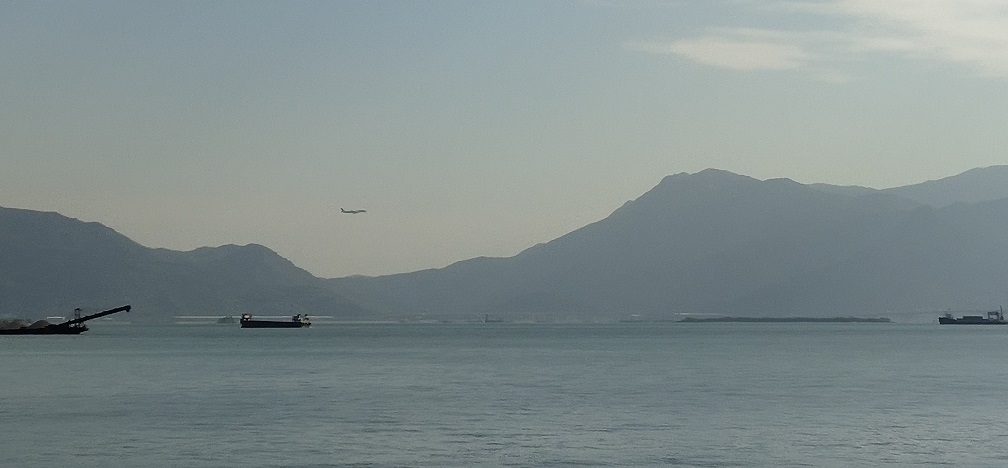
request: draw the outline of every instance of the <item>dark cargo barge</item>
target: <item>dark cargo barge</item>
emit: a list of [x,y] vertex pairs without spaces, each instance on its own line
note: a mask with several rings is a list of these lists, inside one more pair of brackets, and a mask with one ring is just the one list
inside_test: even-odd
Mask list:
[[280,321],[258,320],[254,320],[250,314],[243,314],[240,320],[241,328],[293,328],[310,327],[311,324],[307,315],[298,314],[293,316],[290,321]]
[[4,329],[0,329],[0,335],[58,335],[81,334],[89,329],[83,322],[123,311],[128,312],[131,308],[130,304],[124,306],[81,317],[79,308],[75,310],[75,318],[58,324],[46,324],[42,326],[23,326],[18,328]]

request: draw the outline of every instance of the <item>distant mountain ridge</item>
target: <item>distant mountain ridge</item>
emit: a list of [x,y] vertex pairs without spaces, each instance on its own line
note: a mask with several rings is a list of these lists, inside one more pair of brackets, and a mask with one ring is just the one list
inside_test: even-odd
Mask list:
[[670,319],[696,313],[742,317],[878,317],[901,312],[991,308],[1008,299],[1008,166],[992,166],[935,181],[888,189],[801,184],[788,179],[761,180],[716,169],[667,176],[650,191],[616,209],[610,216],[508,258],[473,258],[442,268],[377,277],[317,278],[261,245],[207,247],[185,252],[143,247],[102,224],[81,221],[53,213],[0,207],[0,317],[39,318],[49,315],[66,315],[77,306],[104,308],[130,303],[134,306],[133,320],[169,320],[176,315],[229,315],[247,312],[270,315],[303,312],[347,319],[376,318],[474,320],[490,316],[500,319],[542,321],[567,320]]
[[1004,199],[1008,198],[1008,165],[1002,165],[972,169],[956,176],[900,187],[883,190],[901,197],[938,208],[942,208],[957,203],[971,204]]
[[[994,183],[973,191],[967,187],[989,170],[1001,178],[1004,166],[974,171],[931,184],[927,200],[915,188],[881,190],[800,184],[787,179],[760,180],[718,170],[668,176],[649,192],[617,209],[609,217],[509,258],[468,260],[440,269],[384,277],[334,279],[336,288],[402,314],[434,310],[450,316],[489,315],[522,320],[603,320],[630,316],[663,319],[691,313],[754,316],[810,315],[815,316],[879,315],[889,311],[940,310],[950,307],[990,307],[1006,298],[1008,242],[1000,238],[1007,228],[1002,187]],[[963,204],[964,194],[983,203]]]
[[215,248],[202,248],[187,252],[147,248],[98,223],[84,222],[54,213],[0,207],[0,316],[35,318],[51,315],[67,316],[77,307],[102,309],[125,304],[132,304],[136,313],[129,315],[130,320],[169,320],[176,315],[230,315],[244,313],[284,315],[292,311],[330,314],[340,317],[360,317],[374,315],[351,303],[313,276],[265,247],[253,244],[244,246],[228,245]]

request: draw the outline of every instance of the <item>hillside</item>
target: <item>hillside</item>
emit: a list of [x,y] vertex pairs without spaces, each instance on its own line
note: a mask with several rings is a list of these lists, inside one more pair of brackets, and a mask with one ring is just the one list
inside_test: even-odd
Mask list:
[[0,209],[0,315],[34,319],[50,315],[68,316],[75,307],[97,310],[130,303],[136,312],[128,317],[134,321],[154,320],[167,321],[176,315],[226,315],[246,312],[277,315],[309,309],[312,313],[351,317],[371,315],[334,292],[321,281],[263,246],[255,245],[202,248],[187,252],[145,248],[100,223],[83,222],[54,213],[6,208]]
[[[1008,274],[1008,240],[1003,238],[1008,202],[998,199],[997,184],[988,184],[984,191],[969,189],[979,175],[975,172],[936,183],[927,200],[935,207],[903,195],[900,190],[878,190],[801,184],[784,179],[762,181],[717,170],[669,176],[649,192],[618,209],[607,218],[509,258],[467,260],[442,269],[376,278],[346,278],[333,281],[335,287],[360,301],[403,314],[438,313],[454,317],[491,315],[513,319],[542,320],[609,320],[634,316],[664,320],[683,314],[721,314],[759,316],[809,315],[814,316],[856,315],[875,316],[893,311],[943,310],[947,308],[986,308],[1004,301]],[[963,203],[963,192],[975,199],[984,203]]]
[[921,184],[884,190],[799,183],[786,179],[760,180],[719,170],[668,176],[647,193],[615,210],[610,216],[509,258],[474,258],[442,268],[380,277],[316,278],[262,245],[224,246],[183,252],[143,247],[100,223],[83,222],[54,213],[0,208],[0,317],[40,318],[50,315],[67,315],[76,307],[95,310],[130,303],[138,313],[129,319],[168,321],[175,315],[286,314],[295,311],[346,319],[381,318],[473,320],[485,317],[540,321],[566,320],[675,319],[687,314],[775,317],[879,316],[922,311],[988,309],[1008,302],[1008,190],[1008,168],[999,165]]
[[907,199],[938,208],[945,207],[956,203],[971,204],[1008,198],[1008,165],[972,169],[956,176],[906,186],[887,189],[885,191]]

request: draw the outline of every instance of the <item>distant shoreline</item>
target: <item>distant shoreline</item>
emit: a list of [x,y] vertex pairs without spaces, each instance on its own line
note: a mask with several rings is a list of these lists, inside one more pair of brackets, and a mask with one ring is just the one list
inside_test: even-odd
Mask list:
[[676,322],[680,323],[724,322],[778,323],[791,323],[806,322],[829,323],[891,323],[892,321],[886,318],[834,317],[819,318],[811,317],[730,317],[700,318],[688,317]]

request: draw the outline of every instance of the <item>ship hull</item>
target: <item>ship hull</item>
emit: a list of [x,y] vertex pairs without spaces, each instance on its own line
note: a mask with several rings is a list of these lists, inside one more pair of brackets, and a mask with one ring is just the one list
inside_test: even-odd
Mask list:
[[80,334],[87,330],[87,327],[67,327],[50,325],[45,327],[35,328],[0,329],[0,335],[75,335]]
[[276,321],[254,320],[243,320],[241,323],[241,328],[301,328],[310,326],[310,323],[305,323],[289,321]]
[[961,318],[955,318],[939,317],[939,323],[942,324],[965,325],[1003,325],[1008,324],[1008,322],[1001,320],[994,320],[982,318],[971,318],[967,317]]

